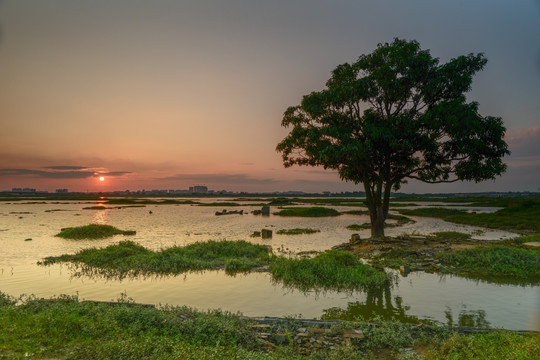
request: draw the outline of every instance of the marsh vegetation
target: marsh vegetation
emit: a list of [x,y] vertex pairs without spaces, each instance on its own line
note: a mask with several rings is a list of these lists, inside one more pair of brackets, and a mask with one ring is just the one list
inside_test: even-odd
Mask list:
[[121,230],[113,226],[100,224],[92,224],[83,226],[64,228],[55,236],[68,239],[100,239],[117,235],[134,235],[136,231],[128,230]]

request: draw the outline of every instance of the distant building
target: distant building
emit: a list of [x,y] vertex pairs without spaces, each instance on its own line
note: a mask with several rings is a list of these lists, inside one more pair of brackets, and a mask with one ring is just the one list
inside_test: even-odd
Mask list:
[[68,189],[64,188],[62,189],[56,189],[56,191],[54,192],[59,193],[68,193]]
[[32,188],[12,188],[12,193],[36,193],[36,189]]
[[[199,194],[204,194],[208,193],[208,189],[207,186],[199,186],[197,185],[192,187],[193,191],[191,192]],[[190,188],[191,190],[191,187]]]

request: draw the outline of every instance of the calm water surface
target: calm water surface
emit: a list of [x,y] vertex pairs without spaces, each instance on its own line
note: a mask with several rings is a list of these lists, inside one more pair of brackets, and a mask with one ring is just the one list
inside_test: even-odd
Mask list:
[[[25,293],[43,297],[65,294],[79,294],[80,298],[95,300],[116,300],[123,292],[138,302],[158,304],[187,305],[203,310],[219,308],[252,316],[271,316],[300,315],[305,318],[346,318],[379,316],[383,318],[414,322],[418,319],[428,319],[454,325],[503,327],[510,329],[525,329],[540,330],[540,286],[499,285],[456,277],[413,272],[406,278],[399,276],[396,286],[367,292],[343,292],[305,293],[276,284],[268,273],[253,273],[230,276],[221,271],[209,271],[171,276],[117,280],[78,276],[67,263],[42,268],[35,263],[43,257],[75,252],[86,247],[105,246],[126,239],[133,240],[148,248],[157,249],[213,239],[244,240],[271,245],[274,249],[283,248],[293,252],[312,250],[325,250],[348,240],[352,232],[345,228],[348,224],[368,222],[367,216],[344,215],[331,218],[289,218],[242,215],[215,216],[214,212],[223,208],[182,205],[166,205],[104,210],[81,210],[96,203],[50,203],[43,204],[17,203],[0,204],[0,290],[14,296]],[[438,219],[415,218],[417,223],[387,230],[388,235],[407,233],[431,233],[437,231],[458,231],[475,233],[474,237],[483,240],[495,240],[516,236],[510,232],[496,231],[478,232],[479,228],[446,223]],[[90,223],[109,224],[125,230],[137,230],[137,235],[128,237],[118,236],[103,240],[69,240],[53,237],[62,227],[86,225]],[[320,229],[321,233],[294,236],[276,235],[275,230],[305,227]],[[268,241],[248,236],[264,228],[274,229],[274,237]],[[260,207],[242,206],[233,208],[249,211]],[[350,210],[354,207],[335,207],[339,210]],[[368,230],[359,233],[363,237],[369,237]],[[484,211],[493,211],[496,209],[478,209]]]

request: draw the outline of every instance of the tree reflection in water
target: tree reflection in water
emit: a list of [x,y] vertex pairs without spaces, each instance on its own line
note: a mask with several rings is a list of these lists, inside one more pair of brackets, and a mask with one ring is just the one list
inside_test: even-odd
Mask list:
[[392,298],[390,285],[386,286],[368,289],[366,292],[366,302],[362,303],[358,301],[354,302],[349,302],[346,309],[335,307],[323,310],[323,314],[320,319],[327,320],[367,321],[374,319],[385,321],[399,322],[413,324],[417,324],[421,322],[430,324],[434,323],[432,320],[420,318],[406,313],[411,307],[403,304],[403,300],[399,295]]

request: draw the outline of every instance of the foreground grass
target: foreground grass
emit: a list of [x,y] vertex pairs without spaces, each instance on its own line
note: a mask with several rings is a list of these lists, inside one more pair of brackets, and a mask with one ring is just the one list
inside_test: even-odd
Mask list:
[[540,359],[540,338],[538,335],[534,336],[522,336],[509,332],[494,332],[489,334],[464,335],[454,334],[443,342],[433,350],[429,351],[425,358],[428,360],[434,360],[453,359],[457,360],[480,359],[488,359],[492,360],[507,359],[517,360],[536,359]]
[[523,232],[540,231],[540,200],[536,199],[529,199],[514,203],[507,201],[501,204],[506,204],[508,206],[493,213],[469,213],[463,210],[443,208],[432,208],[404,209],[398,211],[402,214],[407,215],[420,216],[441,218],[447,221],[455,223],[480,226],[489,228],[511,230]]
[[223,269],[230,272],[245,271],[268,264],[269,258],[269,248],[264,245],[258,245],[243,241],[210,241],[202,243],[196,243],[182,247],[173,247],[159,251],[149,250],[131,241],[125,241],[101,249],[97,248],[84,249],[73,255],[64,255],[46,258],[39,264],[46,265],[62,262],[72,262],[83,266],[83,270],[89,273],[96,271],[100,274],[108,276],[120,276],[146,274],[176,274],[192,270]]
[[60,233],[56,234],[55,236],[64,238],[69,239],[99,239],[108,237],[119,234],[126,235],[132,235],[136,232],[130,231],[121,230],[115,227],[109,225],[93,224],[84,226],[76,227],[71,227],[62,229]]
[[277,234],[284,235],[292,235],[307,234],[311,234],[316,233],[321,231],[317,229],[305,228],[295,228],[293,229],[281,229],[276,232]]
[[331,208],[319,207],[292,207],[290,208],[284,208],[279,211],[274,213],[274,215],[282,216],[297,217],[319,217],[338,216],[342,214],[336,210]]
[[[391,322],[361,323],[341,323],[330,330],[338,336],[344,329],[357,328],[363,331],[365,339],[350,346],[337,346],[332,350],[319,350],[312,348],[307,354],[293,344],[287,346],[265,347],[256,335],[250,321],[238,315],[217,310],[202,312],[186,307],[175,307],[167,306],[161,309],[136,305],[122,297],[118,303],[81,302],[76,297],[62,296],[48,300],[27,297],[16,300],[0,292],[0,358],[5,359],[123,359],[241,359],[269,360],[278,359],[327,359],[340,360],[390,358],[411,358],[407,348],[421,348],[425,359],[516,359],[521,360],[538,359],[540,355],[540,338],[506,332],[496,332],[487,334],[459,335],[442,328],[417,327]],[[269,330],[288,334],[293,331],[295,324],[293,319],[290,323]]]
[[313,289],[358,290],[365,289],[371,286],[381,286],[389,283],[389,277],[383,272],[362,264],[356,256],[348,252],[332,250],[324,253],[320,254],[313,258],[304,258],[294,259],[282,257],[274,258],[270,266],[270,270],[274,279],[281,281],[287,286],[298,288],[305,291]]

